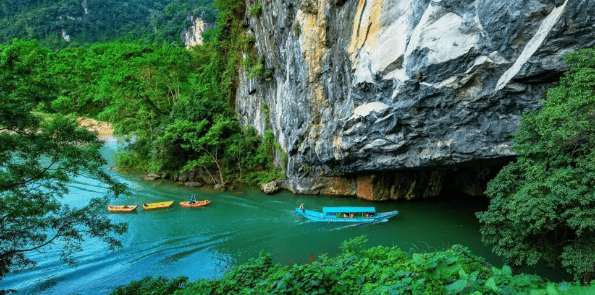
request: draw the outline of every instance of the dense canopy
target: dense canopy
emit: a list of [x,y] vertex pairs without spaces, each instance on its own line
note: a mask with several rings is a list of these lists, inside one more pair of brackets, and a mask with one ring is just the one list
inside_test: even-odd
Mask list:
[[588,283],[595,271],[595,196],[595,49],[585,49],[565,56],[565,60],[570,67],[558,86],[549,90],[540,110],[524,114],[518,131],[513,134],[514,150],[518,155],[518,160],[503,168],[496,178],[489,183],[487,193],[491,198],[489,211],[477,214],[483,225],[481,231],[485,242],[493,247],[494,251],[510,260],[515,265],[526,264],[533,265],[539,262],[563,266],[577,277]]

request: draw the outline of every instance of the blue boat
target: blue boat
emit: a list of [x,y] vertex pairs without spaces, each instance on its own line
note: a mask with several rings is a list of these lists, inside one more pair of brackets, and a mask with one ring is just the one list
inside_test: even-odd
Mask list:
[[359,223],[388,221],[388,219],[398,214],[398,211],[393,211],[382,213],[377,213],[374,207],[323,207],[322,213],[309,210],[304,210],[300,208],[295,209],[296,213],[310,220],[320,222],[354,222]]

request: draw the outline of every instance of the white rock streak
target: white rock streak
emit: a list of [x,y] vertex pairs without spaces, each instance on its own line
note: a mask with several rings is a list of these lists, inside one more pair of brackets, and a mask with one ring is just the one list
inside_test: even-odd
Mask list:
[[70,42],[70,37],[63,28],[62,30],[61,28],[61,35],[62,37],[65,41]]
[[469,52],[470,48],[476,47],[480,36],[463,34],[460,29],[464,23],[463,19],[455,13],[448,13],[424,29],[421,38],[421,47],[429,48],[428,59],[428,64],[438,64],[455,59]]
[[370,103],[358,106],[354,111],[354,116],[366,117],[367,116],[372,112],[381,112],[386,109],[390,107],[389,106],[383,103],[379,102],[374,102]]
[[568,0],[566,0],[563,5],[554,9],[542,22],[537,32],[525,47],[523,51],[512,67],[507,70],[499,79],[495,90],[500,90],[519,72],[522,67],[532,56],[536,52],[560,17],[568,2]]

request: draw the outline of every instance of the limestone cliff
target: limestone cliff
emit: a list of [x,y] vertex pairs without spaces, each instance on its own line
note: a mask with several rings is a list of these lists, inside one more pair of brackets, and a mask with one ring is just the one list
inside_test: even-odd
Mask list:
[[186,18],[193,23],[190,26],[185,28],[180,32],[180,36],[182,39],[186,48],[203,44],[202,34],[209,29],[215,28],[215,25],[208,22],[204,20],[203,13],[195,16],[193,13]]
[[[243,123],[255,126],[262,133],[268,123],[280,145],[289,155],[287,188],[297,193],[356,195],[362,198],[377,200],[424,197],[438,194],[445,184],[472,194],[481,194],[483,189],[478,183],[487,181],[512,155],[510,133],[517,130],[521,113],[536,109],[548,88],[554,86],[566,67],[561,60],[562,55],[595,44],[595,0],[276,0],[262,1],[262,12],[256,16],[246,15],[245,29],[254,34],[258,54],[264,56],[265,66],[273,72],[273,80],[248,79],[242,73],[236,99],[236,109]],[[269,117],[265,119],[261,104],[268,105]],[[247,10],[258,3],[254,0],[248,0]]]

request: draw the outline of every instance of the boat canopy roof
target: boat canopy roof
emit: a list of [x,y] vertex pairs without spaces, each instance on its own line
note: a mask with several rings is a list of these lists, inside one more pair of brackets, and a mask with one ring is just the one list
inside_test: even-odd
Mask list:
[[375,207],[323,207],[323,213],[375,213]]

